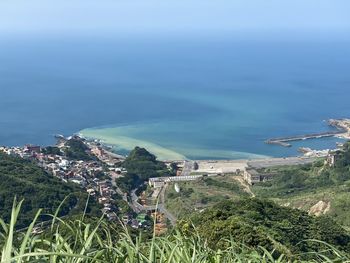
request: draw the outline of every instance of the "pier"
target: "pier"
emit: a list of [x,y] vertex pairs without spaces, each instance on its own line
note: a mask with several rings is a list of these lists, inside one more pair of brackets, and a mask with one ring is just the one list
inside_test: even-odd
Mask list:
[[327,137],[331,137],[342,134],[345,132],[343,131],[340,130],[336,131],[332,131],[319,133],[309,134],[297,136],[284,137],[276,138],[272,138],[264,142],[268,144],[272,144],[279,145],[285,147],[289,147],[293,146],[288,142],[297,141],[311,139],[323,138]]

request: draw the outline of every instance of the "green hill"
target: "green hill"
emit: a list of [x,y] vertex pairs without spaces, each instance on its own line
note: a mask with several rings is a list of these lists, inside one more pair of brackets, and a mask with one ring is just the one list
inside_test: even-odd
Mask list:
[[[343,148],[337,154],[335,165],[331,166],[325,163],[323,159],[307,165],[300,166],[278,167],[267,168],[262,171],[276,174],[272,181],[257,184],[252,187],[252,191],[259,197],[271,199],[284,206],[295,207],[307,211],[315,211],[319,214],[326,214],[334,218],[337,222],[350,229],[350,149],[350,143],[346,143]],[[320,204],[318,208],[316,204]]]
[[194,233],[198,234],[214,249],[227,249],[231,244],[230,239],[243,244],[249,247],[257,248],[261,246],[270,251],[274,250],[277,255],[281,254],[288,255],[304,254],[310,252],[319,252],[325,249],[324,245],[320,243],[310,242],[306,240],[316,240],[325,242],[343,251],[350,252],[350,233],[330,218],[322,216],[322,217],[309,216],[307,213],[300,210],[282,207],[271,201],[261,200],[254,198],[247,198],[234,201],[225,201],[201,213],[196,213],[188,219],[181,222],[180,227],[186,233]]
[[[75,185],[69,183],[65,183],[49,174],[32,162],[0,153],[0,217],[6,221],[10,218],[13,201],[15,197],[19,200],[24,199],[22,210],[17,226],[22,227],[27,226],[32,220],[35,214],[39,208],[43,208],[45,213],[53,213],[65,197],[69,196],[61,208],[60,212],[60,216],[79,212],[83,211],[87,199],[87,195],[82,189]],[[43,215],[40,220],[45,220],[47,217]],[[94,205],[91,205],[89,210],[94,209]]]
[[[0,252],[1,262],[80,262],[89,263],[100,262],[151,263],[155,262],[192,263],[224,263],[249,262],[253,263],[328,262],[350,262],[349,254],[343,251],[346,247],[349,237],[339,226],[325,218],[324,222],[291,209],[279,207],[272,203],[253,199],[248,199],[239,203],[225,203],[198,216],[197,229],[191,228],[189,223],[181,223],[182,230],[177,230],[160,237],[155,236],[148,238],[143,236],[133,237],[128,230],[102,220],[89,218],[71,220],[66,218],[56,223],[53,228],[49,227],[43,229],[43,233],[33,233],[30,227],[27,232],[12,232],[16,223],[16,218],[20,210],[19,206],[13,210],[11,224],[0,224]],[[310,233],[319,235],[314,237],[328,237],[328,241],[337,246],[333,246],[317,241],[303,242],[304,238],[310,238]]]
[[135,147],[130,153],[126,159],[123,163],[122,166],[128,170],[126,176],[117,179],[117,183],[119,187],[126,191],[130,191],[131,189],[139,187],[145,181],[152,177],[156,177],[167,176],[171,175],[171,173],[163,162],[157,161],[156,156],[148,152],[145,148]]

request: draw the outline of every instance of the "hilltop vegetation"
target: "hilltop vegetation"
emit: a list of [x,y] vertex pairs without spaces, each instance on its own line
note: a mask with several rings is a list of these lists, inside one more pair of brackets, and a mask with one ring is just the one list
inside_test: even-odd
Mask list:
[[[225,249],[231,244],[228,240],[232,239],[236,242],[255,248],[261,246],[270,251],[274,250],[277,257],[281,254],[289,256],[310,252],[319,252],[326,248],[320,243],[308,242],[308,240],[316,240],[323,241],[334,246],[343,251],[350,252],[350,234],[344,229],[330,218],[309,216],[306,212],[280,206],[271,201],[261,200],[253,198],[231,201],[225,201],[201,213],[194,214],[189,220],[184,220],[180,225],[184,232],[197,233],[214,249]],[[192,222],[195,228],[191,227]]]
[[[12,204],[15,197],[19,200],[24,199],[21,215],[16,226],[22,227],[27,226],[32,219],[39,208],[43,208],[45,213],[53,213],[57,208],[63,199],[67,196],[67,200],[60,210],[60,215],[79,213],[84,210],[87,194],[80,188],[75,185],[68,183],[64,183],[46,172],[35,164],[29,161],[19,158],[10,156],[0,153],[0,217],[7,221],[10,219]],[[88,211],[96,215],[97,211],[92,199]],[[46,220],[46,216],[42,216],[40,220]]]
[[122,165],[127,170],[127,174],[123,177],[117,179],[117,183],[120,187],[126,191],[129,191],[139,186],[150,178],[153,177],[159,177],[172,174],[171,173],[163,162],[157,161],[156,156],[150,153],[144,148],[137,147],[132,150]]
[[96,158],[90,154],[86,153],[89,149],[88,148],[83,141],[79,138],[74,138],[74,137],[70,139],[65,143],[65,145],[64,152],[67,158],[75,160],[80,160],[85,161],[96,160]]

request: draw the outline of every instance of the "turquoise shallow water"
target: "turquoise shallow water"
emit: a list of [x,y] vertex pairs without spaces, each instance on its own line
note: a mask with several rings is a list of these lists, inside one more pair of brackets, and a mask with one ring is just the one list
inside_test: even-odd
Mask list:
[[164,158],[236,159],[269,156],[288,156],[297,154],[298,147],[303,146],[319,149],[324,148],[333,148],[338,139],[332,138],[297,142],[290,148],[267,145],[263,141],[269,138],[329,130],[324,120],[331,118],[350,117],[347,95],[350,89],[350,45],[343,41],[253,41],[222,38],[214,41],[210,39],[136,40],[105,39],[99,40],[77,38],[73,39],[16,40],[10,39],[0,41],[0,87],[1,93],[0,116],[0,144],[11,145],[21,145],[25,143],[53,144],[52,135],[58,133],[67,135],[78,132],[113,143],[118,151],[125,152],[137,145],[145,146]]

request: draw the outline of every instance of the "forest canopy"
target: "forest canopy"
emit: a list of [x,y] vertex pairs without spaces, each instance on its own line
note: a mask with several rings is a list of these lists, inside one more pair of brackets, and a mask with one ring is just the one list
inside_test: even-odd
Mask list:
[[[46,172],[35,164],[27,160],[17,157],[10,156],[0,153],[0,217],[7,221],[9,220],[13,203],[15,196],[18,201],[24,199],[22,207],[21,216],[18,223],[19,227],[27,226],[34,217],[39,208],[44,208],[43,213],[54,213],[66,196],[67,199],[60,209],[60,216],[77,213],[83,211],[87,198],[87,194],[79,187],[71,183],[65,183]],[[89,212],[98,213],[93,200],[90,200]],[[41,220],[46,220],[45,216],[42,216]]]

